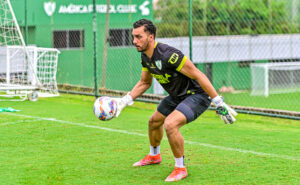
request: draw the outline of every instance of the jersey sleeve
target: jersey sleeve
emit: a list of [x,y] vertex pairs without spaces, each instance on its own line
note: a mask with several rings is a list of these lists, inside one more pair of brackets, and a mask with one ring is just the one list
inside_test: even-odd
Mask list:
[[187,57],[180,51],[176,49],[172,48],[173,49],[169,49],[165,54],[166,64],[169,68],[175,69],[176,71],[180,71],[187,59]]
[[148,69],[144,63],[142,58],[141,57],[142,70],[143,71],[148,71]]

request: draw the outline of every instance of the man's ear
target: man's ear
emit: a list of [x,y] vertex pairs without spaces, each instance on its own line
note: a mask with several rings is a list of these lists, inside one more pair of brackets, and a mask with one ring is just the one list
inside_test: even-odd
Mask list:
[[154,39],[154,35],[152,34],[150,34],[150,37],[153,41]]

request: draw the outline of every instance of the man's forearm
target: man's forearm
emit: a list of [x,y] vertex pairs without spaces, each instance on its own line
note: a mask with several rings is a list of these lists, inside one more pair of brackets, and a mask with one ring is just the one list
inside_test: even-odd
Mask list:
[[197,81],[205,92],[212,98],[216,97],[218,95],[215,89],[207,77],[202,73],[201,72],[197,80]]
[[146,90],[150,88],[151,84],[152,83],[147,83],[140,81],[139,81],[130,92],[130,96],[134,99],[133,100],[142,95]]

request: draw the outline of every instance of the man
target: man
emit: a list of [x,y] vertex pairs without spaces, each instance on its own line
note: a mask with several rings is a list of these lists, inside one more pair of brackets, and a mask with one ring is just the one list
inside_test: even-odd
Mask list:
[[163,137],[163,126],[164,126],[175,160],[175,169],[166,179],[166,181],[178,181],[188,176],[184,161],[184,140],[178,128],[194,120],[202,114],[209,106],[212,100],[217,108],[217,112],[221,117],[225,123],[233,123],[237,114],[235,111],[225,104],[223,100],[218,94],[206,76],[197,69],[191,61],[178,50],[170,46],[155,41],[156,28],[150,20],[142,19],[133,24],[133,43],[138,51],[141,52],[142,70],[141,79],[127,95],[122,98],[117,98],[117,112],[115,116],[118,117],[124,107],[133,104],[133,100],[142,95],[152,85],[152,77],[156,78],[161,85],[170,95],[163,99],[154,113],[149,120],[148,132],[150,144],[150,153],[141,160],[135,163],[134,166],[141,166],[160,163],[162,159],[160,153],[160,143]]

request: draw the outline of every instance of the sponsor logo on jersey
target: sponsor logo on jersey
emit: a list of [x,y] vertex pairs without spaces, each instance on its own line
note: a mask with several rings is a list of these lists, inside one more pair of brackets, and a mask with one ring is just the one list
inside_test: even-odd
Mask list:
[[151,64],[150,68],[155,69],[157,67],[153,65],[155,64]]
[[172,64],[174,64],[178,61],[179,55],[177,53],[173,53],[169,59],[168,62]]
[[156,78],[157,81],[162,84],[165,84],[170,82],[168,78],[172,76],[166,73],[164,77],[164,75],[154,74],[151,73],[151,75],[155,78]]
[[157,60],[156,62],[155,60],[155,63],[158,69],[161,70],[162,68],[161,60]]

